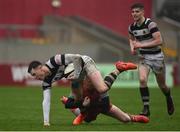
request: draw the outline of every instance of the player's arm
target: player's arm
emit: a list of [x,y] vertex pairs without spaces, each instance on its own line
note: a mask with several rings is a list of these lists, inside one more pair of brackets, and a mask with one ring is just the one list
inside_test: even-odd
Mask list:
[[129,39],[129,43],[131,52],[131,54],[134,54],[132,55],[136,54],[134,46],[134,43],[136,40],[131,30],[131,24],[128,28],[129,36],[128,34]]
[[44,126],[46,127],[50,126],[50,123],[49,120],[50,122],[49,118],[50,108],[51,94],[51,87],[49,86],[43,86],[43,99],[42,104],[43,112]]
[[75,101],[75,99],[71,97],[68,97],[67,101],[65,103],[65,108],[69,109],[78,108],[82,108],[82,101]]
[[129,42],[131,51],[131,55],[132,53],[134,56],[135,52],[136,54],[134,46],[135,38],[132,34],[129,33]]
[[158,30],[158,32],[152,34],[153,38],[153,40],[152,41],[141,44],[140,42],[135,42],[134,47],[135,49],[140,48],[145,48],[158,46],[162,45],[162,41],[163,43],[162,39],[161,34]]
[[71,94],[70,95],[64,103],[65,104],[65,108],[71,109],[72,108],[82,108],[83,107],[82,103],[84,102],[81,101],[79,101],[77,100],[81,100],[81,96],[80,98],[79,96],[81,92],[80,88],[81,90],[81,82],[76,81],[72,81],[71,86]]
[[73,79],[77,79],[79,76],[83,68],[83,61],[81,55],[77,54],[59,54],[54,57],[54,61],[55,65],[67,65],[73,63],[74,67],[74,73],[71,75],[73,75]]
[[142,44],[139,42],[135,42],[134,47],[137,48],[145,48],[158,46],[162,45],[163,42],[161,34],[158,28],[157,29],[157,24],[155,22],[151,22],[148,27],[148,28],[151,33],[153,37],[153,40],[148,42],[146,42]]
[[83,68],[83,60],[81,56],[82,55],[76,54],[65,54],[65,64],[68,64],[73,63],[74,65],[74,74],[73,72],[72,76],[68,76],[71,77],[68,79],[78,79],[81,72]]

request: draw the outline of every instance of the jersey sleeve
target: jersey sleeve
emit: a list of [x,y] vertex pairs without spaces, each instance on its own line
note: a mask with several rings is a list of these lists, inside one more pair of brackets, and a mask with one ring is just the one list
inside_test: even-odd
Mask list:
[[74,78],[78,78],[83,68],[83,63],[84,63],[81,55],[77,54],[65,54],[65,63],[66,65],[72,63],[73,63],[74,67]]
[[45,89],[47,90],[43,90],[43,102],[42,102],[43,116],[44,122],[48,122],[49,124],[49,117],[50,109],[50,105],[51,101],[50,103],[51,97],[51,93],[50,89]]
[[49,89],[51,89],[51,83],[49,83],[45,81],[43,81],[42,86],[43,91],[44,90]]
[[128,33],[132,35],[133,36],[134,36],[131,29],[131,24],[128,28]]
[[61,55],[57,55],[52,57],[46,62],[46,67],[47,65],[49,69],[52,69],[60,66],[61,65],[62,65]]
[[49,59],[48,64],[50,63],[50,67],[51,65],[55,67],[56,66],[63,65],[67,65],[71,63],[74,63],[75,60],[80,60],[81,59],[81,55],[77,54],[58,54],[54,56]]
[[54,68],[56,68],[63,65],[66,66],[69,64],[73,63],[74,67],[74,78],[78,78],[83,68],[83,60],[81,56],[82,55],[76,54],[58,54],[52,57],[46,62],[46,66],[51,70]]
[[150,25],[149,23],[148,28],[151,34],[152,34],[159,31],[159,30],[156,23],[154,22],[150,22]]

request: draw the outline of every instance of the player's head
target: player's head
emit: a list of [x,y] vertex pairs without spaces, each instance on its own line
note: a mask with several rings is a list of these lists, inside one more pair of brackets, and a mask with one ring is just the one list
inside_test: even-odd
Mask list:
[[134,20],[137,21],[141,20],[142,17],[144,17],[144,5],[141,3],[136,3],[132,5],[131,8],[131,13]]
[[41,62],[37,61],[32,61],[29,65],[28,69],[28,73],[29,73],[36,79],[40,80],[44,80],[45,76],[46,75],[44,69],[43,71]]

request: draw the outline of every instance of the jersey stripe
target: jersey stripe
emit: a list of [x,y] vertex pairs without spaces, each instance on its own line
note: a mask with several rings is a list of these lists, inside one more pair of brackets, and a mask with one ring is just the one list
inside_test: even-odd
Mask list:
[[58,67],[58,65],[55,60],[55,56],[54,56],[50,58],[50,62],[54,67]]
[[63,54],[61,54],[61,57],[62,65],[65,65],[65,55]]
[[140,41],[142,41],[152,39],[152,35],[148,34],[144,35],[138,36],[135,38],[138,39]]
[[[136,38],[136,40],[140,41],[142,44],[143,46],[143,42],[150,41],[154,40],[153,39],[153,35],[152,34],[158,31],[159,31],[159,30],[156,23],[152,21],[148,18],[145,19],[145,20],[140,26],[135,23],[131,24],[129,28],[129,33]],[[153,46],[155,47],[145,48],[140,48],[140,50],[147,51],[152,51],[153,48],[153,51],[159,51],[160,49],[160,47],[158,46]]]
[[154,33],[160,30],[156,27],[154,28],[153,27],[150,31],[152,35]]

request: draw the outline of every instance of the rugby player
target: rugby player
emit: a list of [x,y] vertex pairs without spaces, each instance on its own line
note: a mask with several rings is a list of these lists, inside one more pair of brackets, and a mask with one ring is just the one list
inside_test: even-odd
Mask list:
[[[42,62],[37,61],[33,61],[29,64],[28,71],[35,79],[42,80],[43,96],[43,102],[42,102],[44,126],[46,127],[50,126],[49,119],[50,107],[51,93],[51,89],[52,83],[65,77],[70,80],[79,81],[84,80],[84,77],[88,77],[94,86],[95,89],[100,93],[104,93],[110,89],[104,82],[102,77],[99,71],[96,66],[95,61],[94,63],[93,59],[88,56],[76,54],[57,54],[49,59],[45,64],[40,63]],[[67,74],[64,74],[65,69],[68,64],[73,64],[74,66],[74,71]]]
[[[73,125],[78,125],[82,123],[83,121],[88,122],[90,122],[96,120],[97,116],[101,113],[105,115],[109,116],[118,120],[125,123],[128,122],[135,122],[148,123],[150,119],[142,115],[131,115],[122,111],[122,110],[113,104],[110,103],[110,101],[108,93],[102,93],[100,94],[94,87],[90,80],[89,80],[87,76],[80,85],[79,82],[73,82],[72,87],[72,96],[68,97],[68,98],[64,96],[60,100],[65,104],[65,108],[72,109],[73,113],[77,116],[73,121]],[[138,67],[134,64],[132,63],[128,63],[120,62],[120,61],[116,63],[116,67],[117,69],[112,72],[106,76],[105,75],[104,82],[108,87],[111,87],[113,83],[116,79],[118,75],[122,72],[128,70],[135,69]],[[77,112],[79,108],[80,109],[80,113],[75,112],[76,110]]]
[[150,107],[149,100],[150,100],[149,96],[149,92],[147,83],[150,70],[151,69],[155,75],[158,85],[165,96],[166,97],[167,109],[169,115],[172,115],[174,112],[174,106],[172,97],[170,92],[170,88],[167,87],[165,80],[165,68],[164,55],[161,49],[163,42],[161,34],[156,23],[154,22],[149,18],[145,18],[144,15],[144,5],[140,3],[136,3],[131,6],[131,14],[134,20],[134,24],[133,22],[129,27],[129,41],[131,52],[133,55],[138,54],[139,58],[139,68],[138,66],[139,75],[140,91],[141,97],[143,104],[143,108],[142,112],[139,113],[142,115],[149,116],[150,114],[150,110],[149,105]]

